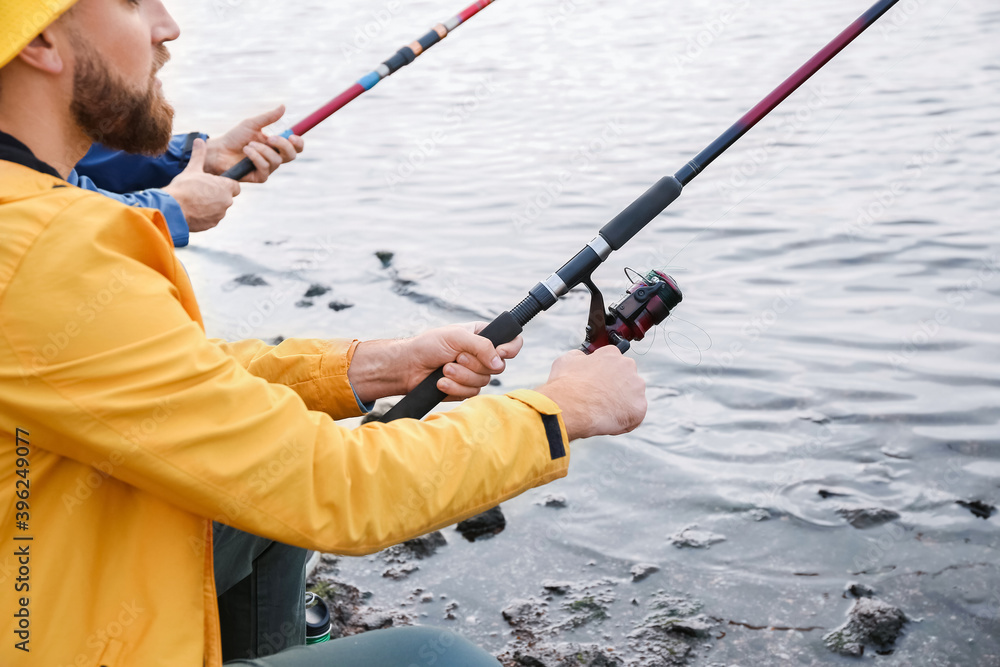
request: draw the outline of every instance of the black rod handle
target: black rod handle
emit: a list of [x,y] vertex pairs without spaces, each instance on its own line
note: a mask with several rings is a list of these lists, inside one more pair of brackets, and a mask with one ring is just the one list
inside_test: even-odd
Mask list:
[[661,179],[600,230],[601,236],[606,240],[613,250],[618,250],[646,225],[654,219],[679,197],[682,191],[682,186],[678,180],[672,176],[668,176]]
[[[437,381],[444,377],[442,366],[426,378],[383,416],[379,421],[388,422],[403,418],[421,419],[447,396],[437,388]],[[510,312],[505,311],[478,334],[488,339],[496,347],[514,340],[523,330],[522,326]]]
[[253,163],[249,158],[243,158],[241,161],[221,174],[221,176],[238,181],[253,172],[256,168]]

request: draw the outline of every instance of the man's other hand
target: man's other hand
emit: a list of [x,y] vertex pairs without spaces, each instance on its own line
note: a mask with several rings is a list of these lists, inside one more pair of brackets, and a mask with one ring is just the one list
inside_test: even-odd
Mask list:
[[199,232],[215,227],[222,219],[240,191],[240,185],[231,179],[225,178],[206,172],[205,166],[207,150],[205,141],[199,138],[195,140],[188,166],[163,189],[177,201],[181,208],[191,232]]
[[624,357],[615,346],[607,346],[599,349],[589,356],[580,351],[569,352],[555,361],[548,381],[536,390],[550,398],[560,406],[570,440],[598,435],[616,435],[632,431],[643,421],[647,408],[644,381],[639,377],[634,359]]

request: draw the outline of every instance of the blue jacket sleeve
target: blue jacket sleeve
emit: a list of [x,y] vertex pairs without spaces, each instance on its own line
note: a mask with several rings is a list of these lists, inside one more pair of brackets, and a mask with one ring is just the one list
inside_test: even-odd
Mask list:
[[127,192],[164,187],[187,166],[190,157],[194,139],[198,137],[207,138],[206,134],[192,133],[173,137],[166,152],[162,155],[155,157],[131,154],[112,150],[100,144],[94,144],[84,158],[77,164],[76,169],[79,174],[92,180],[97,187],[111,192]]
[[79,175],[76,171],[72,171],[66,181],[82,189],[96,192],[121,202],[129,206],[158,209],[162,212],[166,220],[175,247],[182,247],[187,245],[189,241],[189,228],[179,204],[172,196],[159,189],[150,189],[124,194],[115,193],[100,188],[88,177]]

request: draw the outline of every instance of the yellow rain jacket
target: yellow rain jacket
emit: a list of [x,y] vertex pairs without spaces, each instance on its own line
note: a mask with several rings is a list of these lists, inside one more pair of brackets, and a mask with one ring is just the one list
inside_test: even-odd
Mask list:
[[556,404],[531,390],[473,399],[444,415],[346,429],[333,422],[360,412],[347,377],[355,341],[288,340],[273,348],[258,341],[227,343],[207,339],[188,277],[174,255],[168,231],[159,211],[135,209],[68,185],[26,151],[0,163],[0,666],[196,667],[221,665],[212,555],[212,520],[286,543],[339,554],[362,555],[462,520],[528,489],[566,475],[569,456],[565,431]]

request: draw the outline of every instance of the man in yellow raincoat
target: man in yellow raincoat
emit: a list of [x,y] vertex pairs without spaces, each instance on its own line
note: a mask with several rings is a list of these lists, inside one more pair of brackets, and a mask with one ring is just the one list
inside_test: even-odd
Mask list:
[[[613,348],[560,358],[544,386],[500,396],[475,396],[520,344],[495,349],[463,327],[448,327],[404,341],[290,340],[273,347],[258,341],[223,342],[207,339],[189,279],[175,257],[162,214],[136,209],[69,185],[64,179],[94,141],[132,152],[160,152],[170,138],[172,114],[156,77],[179,30],[160,0],[2,0],[0,9],[0,665],[218,667],[222,662],[216,582],[213,572],[213,521],[283,544],[347,555],[366,554],[469,517],[512,496],[567,474],[570,439],[631,431],[645,414],[644,386],[633,363]],[[407,664],[420,634],[388,630],[236,663],[247,665]],[[467,402],[444,415],[345,429],[333,420],[360,414],[360,403],[405,392],[442,363],[447,367],[439,389]],[[451,636],[434,664],[497,664],[488,655]],[[193,160],[204,159],[204,146],[198,144]]]

